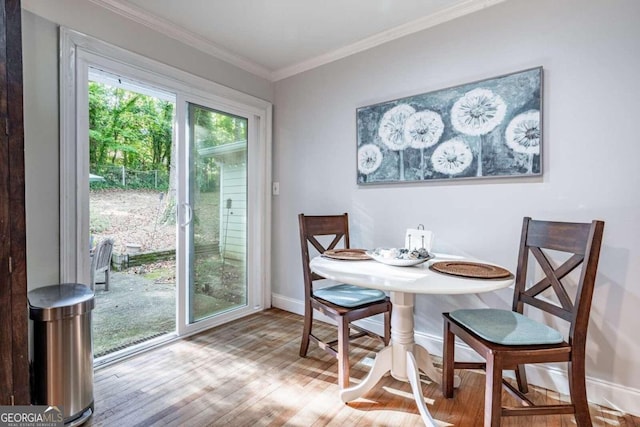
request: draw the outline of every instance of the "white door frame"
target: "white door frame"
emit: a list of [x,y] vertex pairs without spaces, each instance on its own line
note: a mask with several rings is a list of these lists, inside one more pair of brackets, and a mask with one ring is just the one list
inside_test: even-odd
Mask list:
[[[264,145],[260,144],[261,124],[262,118],[250,110],[239,108],[226,104],[215,103],[210,99],[194,95],[179,95],[177,99],[177,122],[186,125],[178,131],[177,155],[180,166],[178,193],[178,247],[188,249],[189,228],[192,224],[186,225],[188,213],[185,204],[190,193],[188,175],[193,165],[189,165],[190,136],[188,132],[187,119],[188,103],[194,104],[247,119],[247,184],[247,221],[246,279],[247,285],[260,282],[260,271],[251,267],[251,260],[260,259],[263,255],[259,231],[262,219],[255,200],[259,198],[259,194],[256,190],[261,179],[260,166],[266,154]],[[180,304],[178,311],[178,331],[180,335],[186,335],[262,310],[264,306],[264,299],[261,292],[249,292],[246,306],[228,311],[190,324],[188,308],[190,304],[187,287],[180,287],[179,292],[186,293],[178,296],[188,304]],[[184,250],[178,253],[177,277],[179,282],[188,284],[188,252]]]
[[[60,32],[60,222],[60,283],[71,282],[87,283],[89,276],[89,258],[87,253],[89,241],[88,181],[88,99],[86,92],[88,85],[88,69],[92,67],[123,75],[177,94],[175,132],[178,136],[178,150],[185,149],[185,144],[180,142],[180,134],[185,135],[183,110],[187,100],[201,101],[206,105],[215,105],[224,111],[241,111],[255,122],[255,149],[249,160],[249,186],[248,200],[254,208],[247,220],[247,231],[251,242],[248,246],[247,279],[249,286],[255,287],[259,296],[258,300],[250,301],[252,311],[271,307],[270,258],[271,222],[271,163],[272,105],[268,102],[207,80],[71,30],[61,27]],[[198,322],[199,327],[188,327],[184,324],[185,314],[183,306],[178,313],[178,333],[189,334],[210,326],[215,323]],[[177,222],[183,221],[179,210]],[[223,318],[217,324],[231,319]]]

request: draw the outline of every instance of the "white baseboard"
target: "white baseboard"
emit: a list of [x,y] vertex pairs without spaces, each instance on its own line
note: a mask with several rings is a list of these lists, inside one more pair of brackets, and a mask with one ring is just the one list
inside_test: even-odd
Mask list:
[[304,315],[304,303],[303,301],[291,298],[278,294],[272,293],[272,307],[278,308],[295,314]]
[[[616,410],[620,412],[640,416],[640,390],[605,381],[587,376],[586,383],[589,402]],[[527,365],[527,377],[530,384],[545,388],[563,394],[568,394],[567,372],[552,366],[540,365]],[[272,298],[272,306],[296,314],[304,315],[304,305],[303,301],[273,293]],[[417,331],[415,335],[416,342],[424,347],[433,355],[441,357],[443,341],[441,337]],[[458,360],[475,361],[483,361],[471,348],[464,344],[456,343],[456,355]],[[382,335],[383,329],[382,321],[372,318],[355,322],[359,325],[367,328]],[[335,323],[325,316],[318,313],[313,317],[328,323]]]
[[[276,294],[272,294],[272,307],[278,308],[286,311],[304,316],[304,302],[300,300],[293,299],[288,297]],[[314,315],[314,319],[328,323],[332,324],[336,324],[332,319],[322,314],[323,313],[316,312]],[[376,332],[375,329],[371,331]],[[381,327],[380,325],[375,327]]]

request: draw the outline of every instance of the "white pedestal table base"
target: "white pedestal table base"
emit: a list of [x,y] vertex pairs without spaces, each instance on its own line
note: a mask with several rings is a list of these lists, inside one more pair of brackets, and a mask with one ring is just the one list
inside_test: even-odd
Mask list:
[[[423,347],[415,343],[414,336],[414,317],[413,312],[415,301],[415,295],[411,293],[397,292],[391,292],[392,311],[391,328],[391,344],[380,351],[376,356],[372,367],[368,375],[357,385],[340,391],[340,398],[345,402],[349,402],[362,396],[374,387],[388,371],[396,379],[410,383],[415,400],[425,425],[435,427],[436,423],[430,414],[425,403],[419,376],[419,371],[424,372],[433,382],[440,383],[441,372],[434,367],[432,359],[428,351]],[[459,384],[460,379],[456,378],[456,388]]]

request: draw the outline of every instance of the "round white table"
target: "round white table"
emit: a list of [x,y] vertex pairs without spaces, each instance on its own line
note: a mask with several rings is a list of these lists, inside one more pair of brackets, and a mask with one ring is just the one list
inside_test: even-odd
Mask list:
[[414,312],[415,294],[464,294],[488,292],[510,286],[513,282],[513,278],[501,279],[473,279],[443,274],[431,270],[427,267],[434,262],[451,260],[480,261],[445,255],[436,254],[435,258],[417,266],[405,267],[390,266],[373,260],[359,261],[343,261],[318,256],[311,260],[310,267],[312,271],[328,279],[344,283],[382,290],[390,293],[392,305],[391,330],[391,343],[377,354],[373,366],[365,379],[355,386],[341,390],[340,397],[345,402],[355,400],[373,388],[388,371],[396,379],[409,382],[420,413],[427,427],[437,425],[426,407],[419,378],[419,369],[435,382],[440,383],[441,375],[434,366],[430,355],[425,348],[415,343],[414,336]]

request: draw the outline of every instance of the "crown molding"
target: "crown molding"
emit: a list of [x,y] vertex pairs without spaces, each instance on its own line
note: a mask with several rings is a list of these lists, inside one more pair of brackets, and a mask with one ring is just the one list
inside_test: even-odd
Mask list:
[[382,32],[343,47],[298,63],[273,71],[242,56],[234,53],[218,45],[210,40],[200,36],[140,8],[119,0],[88,0],[98,5],[133,21],[152,29],[253,74],[273,82],[278,81],[383,44],[408,35],[433,27],[440,24],[503,2],[507,0],[468,0],[438,12]]
[[326,64],[355,54],[397,39],[435,26],[454,19],[483,9],[505,1],[507,0],[468,0],[464,2],[435,13],[382,32],[366,38],[354,43],[305,61],[277,70],[272,73],[272,80],[277,81]]
[[151,14],[143,9],[128,3],[118,0],[88,0],[95,4],[174,39],[253,74],[266,79],[272,81],[272,72],[268,69],[240,55],[235,54],[211,41],[205,38],[187,30],[158,16]]

